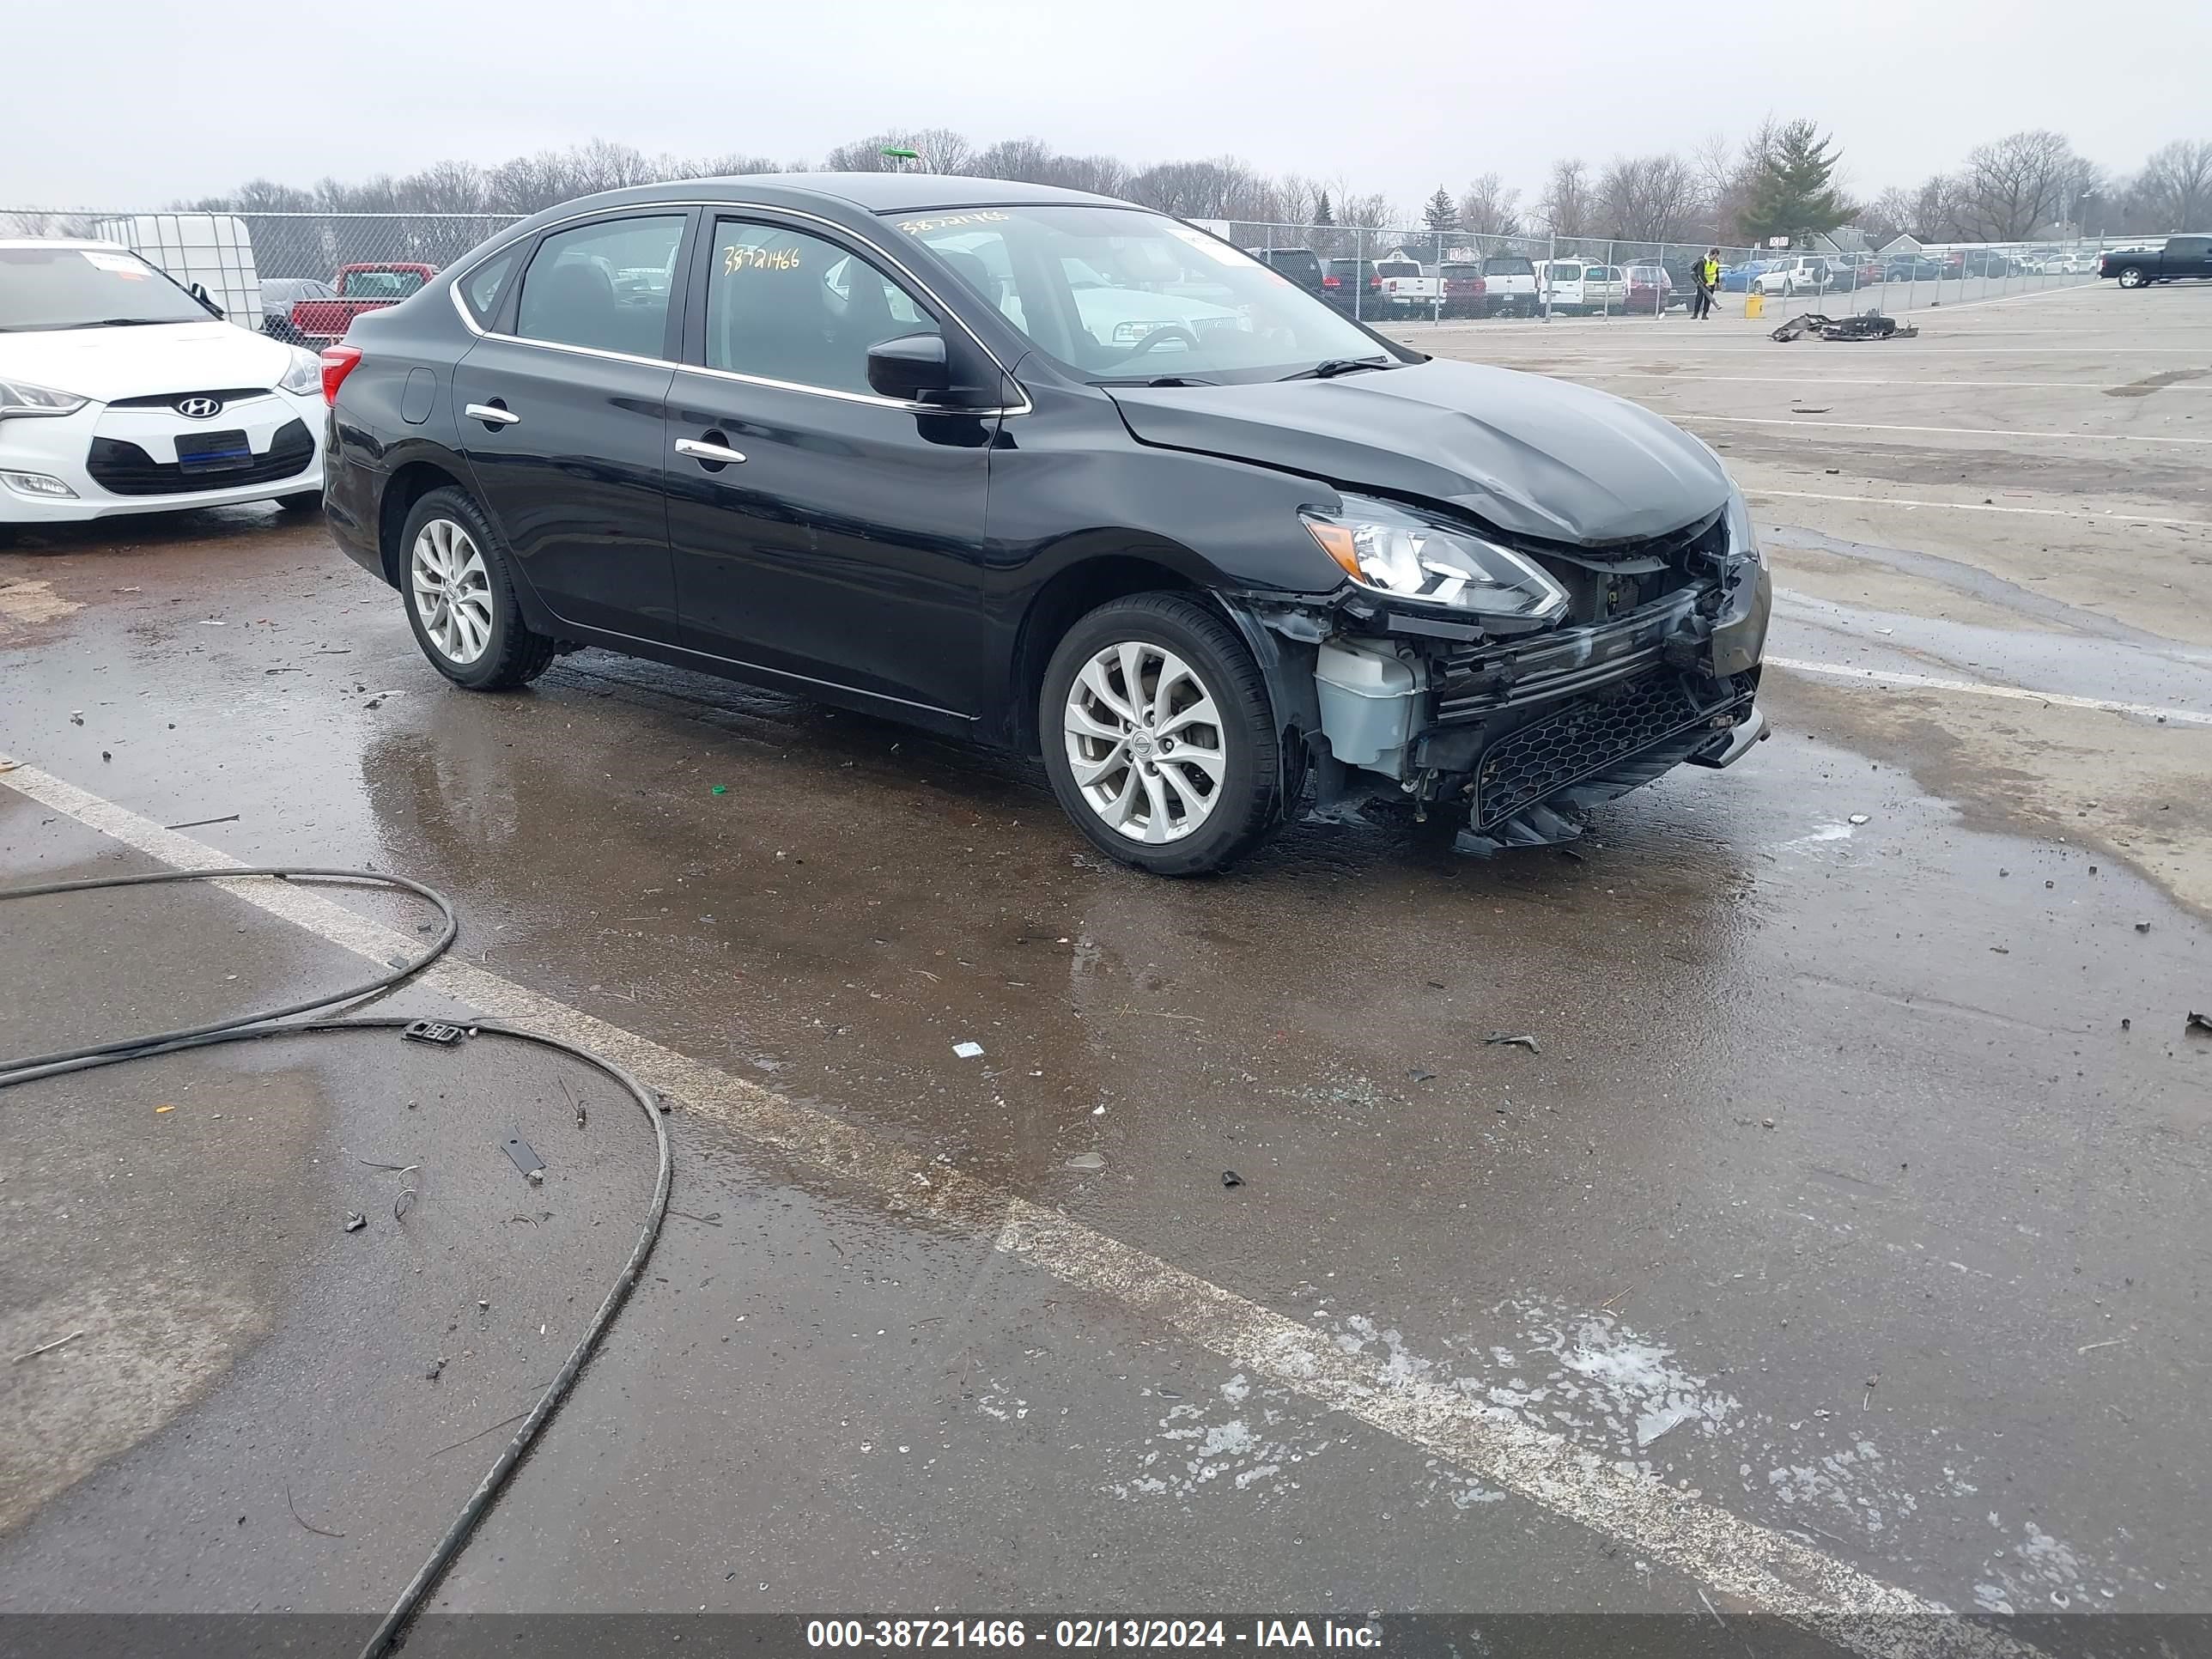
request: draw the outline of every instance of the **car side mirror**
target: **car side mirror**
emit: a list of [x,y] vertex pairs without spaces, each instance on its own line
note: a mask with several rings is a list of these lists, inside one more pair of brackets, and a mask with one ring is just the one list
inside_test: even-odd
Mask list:
[[219,319],[226,316],[223,309],[214,302],[202,283],[195,282],[189,285],[188,291],[192,297],[208,309],[212,315]]
[[866,363],[869,384],[878,395],[908,402],[939,404],[957,409],[995,400],[980,388],[961,384],[944,335],[933,331],[902,335],[880,342],[870,349]]

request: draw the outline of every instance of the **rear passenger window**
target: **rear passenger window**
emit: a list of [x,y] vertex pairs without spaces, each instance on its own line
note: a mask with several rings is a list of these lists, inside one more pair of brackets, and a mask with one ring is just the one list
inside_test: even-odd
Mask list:
[[726,220],[718,223],[708,275],[705,361],[707,367],[814,388],[872,395],[866,362],[870,348],[890,337],[936,330],[936,325],[905,290],[871,264],[830,242],[802,232],[764,223]]
[[607,220],[544,237],[524,274],[514,331],[526,339],[653,358],[665,357],[665,331],[675,261],[685,221],[684,215]]
[[489,327],[496,313],[519,258],[520,249],[510,248],[476,268],[463,278],[458,286],[464,303],[479,326]]

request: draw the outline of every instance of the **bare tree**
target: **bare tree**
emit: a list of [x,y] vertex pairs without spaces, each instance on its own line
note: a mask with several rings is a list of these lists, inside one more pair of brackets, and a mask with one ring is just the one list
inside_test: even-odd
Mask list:
[[2190,232],[2212,226],[2212,140],[2178,140],[2151,155],[2128,194],[2130,216],[2142,229]]
[[1264,184],[1247,165],[1233,157],[1225,156],[1204,160],[1164,162],[1146,168],[1126,181],[1128,197],[1144,204],[1184,218],[1255,219],[1263,216],[1259,210]]
[[1596,187],[1598,209],[1605,228],[1614,238],[1635,241],[1680,242],[1696,235],[1701,229],[1707,204],[1697,170],[1682,157],[1662,154],[1638,158],[1617,158],[1607,167]]
[[2031,237],[2041,228],[2066,216],[2075,198],[2098,179],[2095,167],[2075,154],[2066,137],[2046,129],[2019,132],[1978,147],[1968,155],[1963,181],[1965,228],[1990,240],[2015,240]]
[[977,154],[965,136],[945,127],[892,130],[838,146],[825,157],[823,167],[830,171],[873,173],[897,170],[905,164],[902,159],[884,155],[885,149],[908,149],[916,152],[915,169],[924,173],[956,174],[973,173]]
[[1462,228],[1471,234],[1504,236],[1517,234],[1521,231],[1520,190],[1505,186],[1499,174],[1491,171],[1474,179],[1458,202]]
[[1553,236],[1576,238],[1589,234],[1594,220],[1594,204],[1586,164],[1579,158],[1565,158],[1553,162],[1539,210],[1545,226]]

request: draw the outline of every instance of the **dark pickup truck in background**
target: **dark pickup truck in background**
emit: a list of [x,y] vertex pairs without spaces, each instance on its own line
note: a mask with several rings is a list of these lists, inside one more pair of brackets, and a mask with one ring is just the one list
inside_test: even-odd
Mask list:
[[2161,248],[2107,249],[2100,257],[2098,273],[2100,277],[2116,278],[2121,289],[2142,288],[2158,282],[2187,278],[2212,278],[2212,234],[2191,234],[2169,237]]

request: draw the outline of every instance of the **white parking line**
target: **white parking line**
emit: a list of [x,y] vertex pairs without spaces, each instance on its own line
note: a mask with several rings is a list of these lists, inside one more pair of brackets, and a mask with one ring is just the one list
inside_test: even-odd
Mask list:
[[2106,520],[2133,525],[2166,526],[2212,530],[2212,520],[2155,516],[2114,509],[2064,509],[1936,501],[1919,498],[1875,497],[1855,495],[1768,489],[1745,485],[1745,492],[1751,500],[1769,497],[1868,504],[1911,509],[1930,508],[1968,512]]
[[1969,694],[2055,706],[2131,714],[2169,724],[2212,728],[2212,714],[2185,708],[2039,691],[2014,686],[1767,655],[1764,663],[1795,672],[1846,680],[1886,689],[1893,687]]
[[[1325,1334],[1049,1210],[939,1164],[917,1149],[888,1141],[449,956],[416,981],[489,1015],[530,1026],[601,1054],[696,1113],[879,1195],[896,1211],[952,1218],[995,1229],[999,1251],[1164,1326],[1242,1367],[1668,1565],[1746,1605],[1870,1659],[2020,1659],[2038,1650],[1947,1613],[1942,1605],[1883,1583],[1840,1560],[1443,1386],[1395,1375],[1388,1359],[1345,1351]],[[215,869],[240,861],[27,764],[0,775],[0,783],[137,851],[173,866]],[[303,886],[257,878],[222,885],[264,910],[378,963],[414,952],[419,941],[395,933]]]
[[1679,416],[1682,422],[1873,432],[1893,432],[2069,441],[2134,441],[2177,445],[2212,446],[2212,437],[2180,437],[2145,434],[2092,432],[2064,433],[1993,428],[1966,428],[1940,426],[1832,422],[1763,417],[1743,417],[1689,412]]

